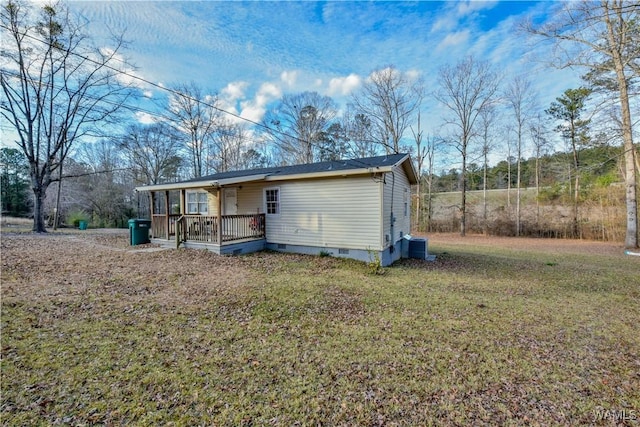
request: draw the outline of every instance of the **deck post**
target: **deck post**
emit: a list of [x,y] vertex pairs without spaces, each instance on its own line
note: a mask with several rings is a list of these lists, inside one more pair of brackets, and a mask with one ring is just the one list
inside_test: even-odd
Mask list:
[[[152,222],[152,232],[151,234],[153,238],[159,237],[155,235],[154,219],[155,211],[155,194],[154,190],[149,192],[150,212],[150,218]],[[138,212],[139,216],[140,212]]]
[[155,213],[155,194],[154,190],[149,192],[150,196],[150,214],[152,218]]
[[217,244],[222,247],[222,205],[221,196],[222,192],[220,187],[218,185],[217,190]]
[[183,215],[185,214],[186,210],[185,206],[186,204],[185,199],[186,201],[186,191],[185,189],[181,189],[180,192],[180,214]]
[[165,189],[165,220],[166,218],[165,224],[166,238],[169,239],[170,237],[170,212],[169,195],[169,191]]

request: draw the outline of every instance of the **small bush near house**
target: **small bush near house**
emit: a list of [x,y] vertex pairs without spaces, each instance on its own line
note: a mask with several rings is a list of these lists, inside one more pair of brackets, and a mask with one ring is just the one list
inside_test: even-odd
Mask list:
[[65,221],[67,225],[72,226],[77,228],[79,225],[80,221],[84,221],[89,222],[89,216],[86,212],[79,210],[74,210],[76,211],[71,211],[67,216]]

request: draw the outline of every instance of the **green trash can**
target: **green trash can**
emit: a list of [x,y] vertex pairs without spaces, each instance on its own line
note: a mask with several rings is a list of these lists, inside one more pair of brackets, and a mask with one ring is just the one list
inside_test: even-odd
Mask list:
[[86,230],[87,228],[87,221],[81,220],[80,220],[78,224],[79,230]]
[[151,220],[141,219],[130,219],[128,222],[130,233],[130,244],[133,246],[141,244],[151,243],[150,242],[149,234],[151,225]]

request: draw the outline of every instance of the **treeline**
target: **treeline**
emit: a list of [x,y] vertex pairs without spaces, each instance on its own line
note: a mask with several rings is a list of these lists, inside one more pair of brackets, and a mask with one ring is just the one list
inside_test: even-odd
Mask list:
[[[150,171],[135,163],[119,144],[105,142],[87,145],[67,160],[59,199],[57,182],[50,187],[46,200],[47,224],[53,226],[56,210],[59,209],[60,225],[77,225],[78,220],[86,220],[97,227],[127,227],[127,220],[146,210],[147,198],[138,196],[134,186],[151,181]],[[28,164],[24,155],[18,149],[2,148],[0,152],[0,169],[2,188],[2,213],[13,216],[27,216],[32,214],[32,200],[29,187]],[[619,183],[622,153],[621,147],[600,146],[585,149],[580,152],[583,166],[581,191],[583,202],[602,196],[602,192],[612,192],[610,184]],[[557,152],[537,159],[542,171],[539,194],[526,198],[527,206],[532,207],[538,204],[571,206],[569,153]],[[506,208],[515,203],[516,176],[513,172],[516,166],[515,158],[489,167],[487,175],[487,190],[511,190],[513,200],[490,198],[491,209],[504,211],[501,219],[491,218],[493,234],[513,234],[513,230],[504,225],[509,221]],[[459,225],[457,214],[457,201],[445,203],[456,207],[447,211],[439,202],[433,207],[434,215],[426,211],[428,194],[422,192],[423,210],[414,217],[416,229],[423,231],[455,231]],[[461,186],[459,170],[453,169],[433,176],[433,199],[449,201],[438,193],[460,192]],[[522,160],[522,186],[535,191],[535,157]],[[483,190],[483,167],[470,163],[467,176],[469,191]],[[166,158],[166,169],[159,177],[165,179],[177,179],[184,159],[177,154]],[[245,152],[242,158],[245,168],[268,166],[268,161],[257,152]],[[472,223],[472,231],[480,232],[484,229],[477,218]],[[428,176],[424,173],[421,178],[424,190]],[[480,206],[477,195],[474,207]],[[431,225],[426,218],[432,218]]]
[[[519,190],[515,171],[518,163],[514,158],[486,168],[474,164],[470,164],[467,175],[468,232],[492,235],[573,238],[621,241],[625,234],[624,220],[625,214],[623,177],[623,147],[602,145],[580,149],[579,187],[576,200],[574,172],[571,167],[573,157],[571,152],[560,152],[520,160],[521,181]],[[423,174],[421,178],[423,188],[428,188],[427,183],[431,180],[433,192],[416,195],[416,200],[420,198],[421,211],[414,216],[414,229],[423,232],[449,232],[458,231],[460,226],[460,206],[459,199],[462,187],[461,176],[458,170],[453,169],[431,176]],[[520,218],[517,222],[517,202],[521,205]],[[539,172],[536,178],[536,167]]]
[[[118,226],[127,218],[144,212],[144,203],[133,190],[136,186],[192,178],[231,170],[370,156],[387,153],[411,152],[422,178],[415,191],[415,223],[432,227],[434,193],[460,191],[455,217],[464,236],[467,226],[467,198],[467,190],[512,188],[515,194],[507,216],[513,235],[521,235],[527,226],[522,189],[535,185],[537,201],[564,197],[570,207],[567,213],[572,237],[580,237],[581,208],[592,181],[624,182],[626,211],[625,247],[638,247],[636,148],[633,142],[633,124],[637,117],[637,92],[640,75],[635,47],[640,45],[640,27],[635,25],[640,7],[607,0],[596,5],[579,2],[561,3],[553,21],[539,27],[523,24],[527,32],[562,44],[569,35],[590,63],[566,63],[567,58],[558,58],[557,67],[578,66],[584,71],[582,87],[565,89],[550,105],[539,105],[532,81],[526,76],[503,76],[491,62],[469,56],[443,66],[427,83],[416,72],[404,72],[391,65],[378,67],[360,78],[344,106],[317,92],[286,93],[266,104],[258,120],[246,120],[215,91],[190,82],[162,86],[140,81],[120,55],[126,44],[117,36],[111,49],[96,46],[83,32],[82,19],[66,12],[64,2],[46,6],[9,0],[1,6],[3,55],[6,65],[0,75],[4,97],[0,110],[7,127],[15,131],[19,155],[11,149],[3,149],[3,213],[23,213],[27,210],[22,192],[27,187],[31,193],[34,231],[45,232],[45,224],[71,224],[84,215],[95,225]],[[486,198],[479,217],[475,211],[469,221],[487,228],[491,218]],[[422,115],[438,116],[442,123],[423,128]],[[427,98],[438,102],[429,109],[424,105]],[[153,92],[154,106],[149,110],[149,92]],[[566,150],[551,155],[562,143]],[[506,158],[492,166],[489,159]],[[444,163],[450,170],[436,171]]]
[[[556,152],[552,154],[546,154],[539,158],[530,157],[520,161],[521,173],[520,185],[524,188],[536,187],[536,166],[540,170],[539,181],[543,198],[553,198],[559,195],[559,189],[566,187],[571,178],[573,173],[570,169],[571,153],[565,152]],[[592,184],[599,183],[604,185],[616,182],[621,182],[621,161],[623,157],[623,149],[619,146],[599,146],[586,148],[580,151],[582,184],[582,191],[587,192]],[[503,189],[515,189],[518,184],[516,169],[518,163],[515,158],[503,160],[494,165],[487,168],[486,188],[490,190]],[[433,189],[434,193],[445,192],[460,192],[462,187],[461,176],[459,169],[452,169],[433,176]],[[467,170],[467,189],[471,191],[484,189],[484,173],[483,166],[475,163],[470,163]],[[428,176],[423,176],[423,181],[427,180]]]

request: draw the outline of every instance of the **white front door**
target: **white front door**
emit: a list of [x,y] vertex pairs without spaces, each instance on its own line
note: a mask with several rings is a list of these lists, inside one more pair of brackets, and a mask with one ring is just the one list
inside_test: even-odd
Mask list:
[[[224,195],[223,200],[224,204],[223,207],[223,215],[237,215],[237,188],[226,188],[222,190]],[[237,231],[237,219],[227,218],[223,218],[223,231],[224,235],[231,236],[236,235]]]
[[224,202],[223,215],[237,215],[237,188],[224,188]]

